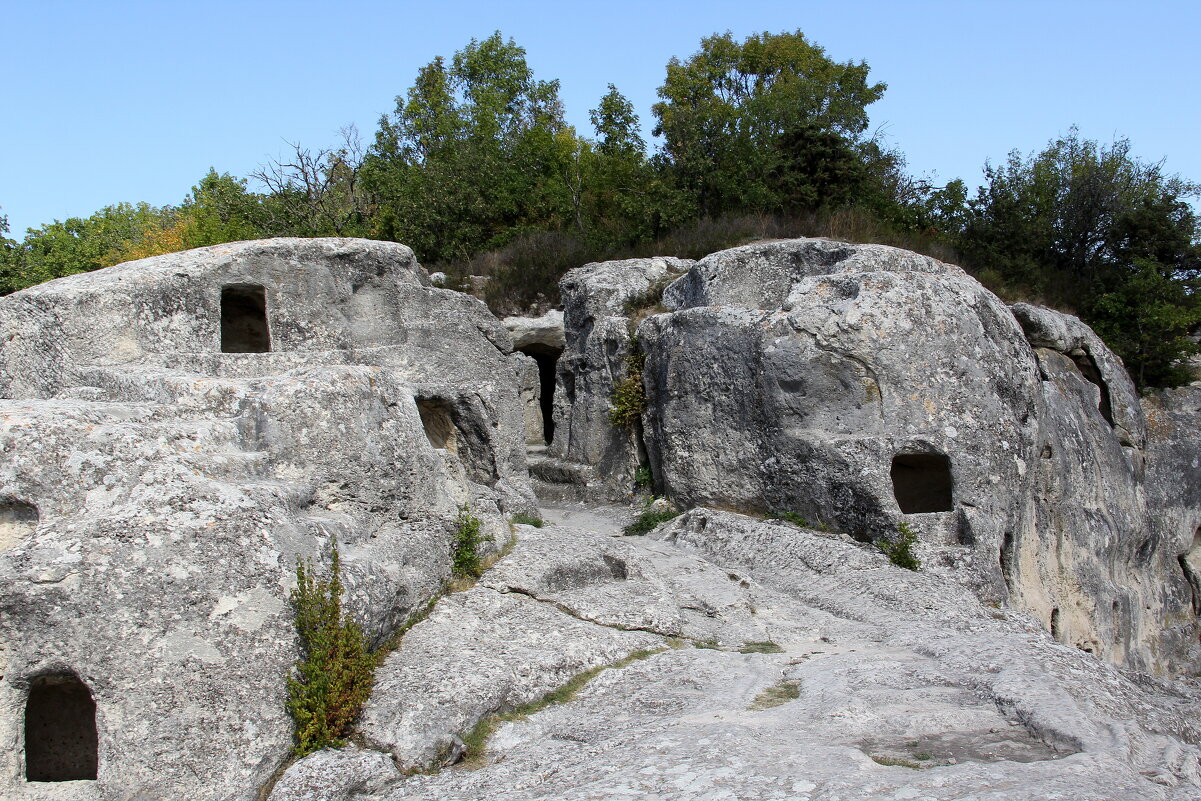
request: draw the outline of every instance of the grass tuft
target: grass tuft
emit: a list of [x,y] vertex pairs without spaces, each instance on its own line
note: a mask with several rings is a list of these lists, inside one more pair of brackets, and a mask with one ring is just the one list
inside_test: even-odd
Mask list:
[[786,680],[765,689],[757,695],[748,708],[749,710],[760,711],[782,705],[800,697],[801,685],[799,681]]
[[623,668],[638,661],[668,650],[667,648],[637,650],[623,658],[612,663],[595,667],[577,674],[565,683],[534,701],[520,705],[509,711],[491,715],[481,719],[462,739],[465,747],[464,767],[472,769],[482,766],[488,740],[502,722],[520,721],[548,707],[571,702],[587,684],[606,670]]

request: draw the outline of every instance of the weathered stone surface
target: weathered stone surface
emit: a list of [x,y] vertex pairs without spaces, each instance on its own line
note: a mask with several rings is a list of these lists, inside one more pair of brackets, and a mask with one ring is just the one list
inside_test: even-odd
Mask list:
[[629,353],[629,316],[632,306],[655,306],[665,283],[687,269],[693,262],[674,258],[652,258],[595,263],[569,271],[560,282],[567,345],[559,361],[554,403],[555,437],[549,453],[556,458],[595,467],[610,495],[622,496],[632,488],[633,473],[642,459],[638,437],[632,432],[612,427],[608,419],[614,387],[626,374],[626,358]]
[[288,769],[274,787],[267,801],[355,801],[366,796],[377,795],[404,778],[389,756],[380,752],[352,747],[337,750],[329,749],[314,753]]
[[375,687],[358,726],[364,738],[376,748],[388,751],[403,769],[428,768],[462,754],[457,741],[485,716],[535,701],[582,671],[620,659],[634,651],[659,644],[659,637],[639,632],[625,632],[582,621],[520,593],[504,593],[482,586],[440,600],[430,617],[415,626],[377,672]]
[[523,420],[524,441],[528,445],[545,445],[544,420],[541,399],[541,385],[538,363],[531,357],[516,351],[511,356],[516,373]]
[[679,503],[768,512],[793,512],[864,539],[888,535],[903,520],[921,533],[923,557],[931,569],[951,575],[986,600],[1011,602],[1036,614],[1061,639],[1112,660],[1154,671],[1186,669],[1196,652],[1178,633],[1166,648],[1160,633],[1180,619],[1187,587],[1180,568],[1140,579],[1138,549],[1160,525],[1145,493],[1146,428],[1137,396],[1119,361],[1083,323],[1073,317],[1021,304],[1012,310],[957,267],[893,248],[808,240],[744,246],[705,257],[663,292],[670,313],[651,316],[637,330],[647,358],[644,381],[649,400],[643,439],[659,488]]
[[[7,508],[0,561],[0,795],[7,799],[42,798],[50,785],[23,782],[23,718],[27,687],[38,675],[74,673],[89,687],[96,703],[99,775],[74,797],[251,799],[289,751],[292,725],[284,709],[284,678],[298,652],[288,599],[298,557],[323,561],[337,538],[351,610],[377,643],[438,590],[449,571],[449,543],[458,506],[467,502],[501,543],[508,533],[503,513],[530,509],[517,391],[507,333],[477,300],[431,286],[405,246],[357,240],[278,240],[239,243],[135,262],[34,287],[0,300],[0,508]],[[222,353],[222,287],[261,286],[270,352]]]
[[512,338],[514,350],[533,346],[541,346],[559,351],[563,350],[566,344],[564,328],[564,312],[557,310],[551,310],[539,317],[512,316],[504,318],[502,322]]
[[[505,799],[575,801],[630,798],[861,801],[872,799],[1126,801],[1130,799],[1197,799],[1201,792],[1196,714],[1201,695],[1194,684],[1170,685],[1118,670],[1075,648],[1054,642],[1037,622],[1024,614],[982,606],[965,588],[940,576],[897,569],[874,548],[834,535],[724,512],[696,509],[660,529],[656,539],[614,539],[561,529],[521,530],[519,545],[472,592],[454,598],[457,605],[474,604],[465,595],[512,597],[517,587],[536,588],[542,609],[571,611],[539,619],[538,645],[562,650],[577,635],[591,640],[597,627],[579,627],[588,604],[599,621],[611,600],[627,612],[674,603],[691,628],[687,644],[599,673],[573,699],[498,728],[478,769],[449,768],[355,796],[358,801]],[[432,650],[433,631],[445,631],[451,664],[466,684],[454,705],[474,709],[479,673],[491,675],[492,634],[477,644],[485,669],[455,660],[460,636],[437,623],[423,640]],[[618,555],[626,566],[626,579],[615,577],[605,558]],[[512,638],[531,642],[523,627]],[[276,792],[273,801],[301,799]],[[586,595],[604,585],[612,592]],[[406,700],[421,707],[420,694]]]

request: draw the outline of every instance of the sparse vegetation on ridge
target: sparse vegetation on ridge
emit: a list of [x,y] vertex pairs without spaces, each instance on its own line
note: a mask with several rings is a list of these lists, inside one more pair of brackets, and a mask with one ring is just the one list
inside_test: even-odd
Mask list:
[[612,663],[591,668],[576,675],[559,687],[547,693],[537,700],[520,705],[509,711],[483,717],[462,739],[465,747],[464,763],[469,767],[480,767],[487,742],[500,723],[523,720],[547,707],[572,701],[587,684],[606,670],[624,668],[636,662],[666,651],[667,647],[635,651],[623,658]]
[[491,536],[481,534],[482,521],[472,514],[468,505],[462,504],[455,522],[455,529],[452,544],[452,575],[459,579],[477,579],[483,569],[479,547],[485,542],[491,541]]
[[608,421],[615,427],[634,428],[641,420],[641,416],[647,407],[647,399],[643,382],[643,373],[646,357],[636,336],[631,334],[628,341],[629,352],[625,358],[626,376],[614,387]]
[[748,709],[755,711],[760,711],[782,705],[800,697],[801,682],[792,680],[783,680],[776,684],[764,689],[754,698]]
[[645,535],[662,523],[677,517],[682,513],[669,504],[665,499],[650,496],[645,499],[644,507],[635,520],[623,528],[623,534],[627,536]]

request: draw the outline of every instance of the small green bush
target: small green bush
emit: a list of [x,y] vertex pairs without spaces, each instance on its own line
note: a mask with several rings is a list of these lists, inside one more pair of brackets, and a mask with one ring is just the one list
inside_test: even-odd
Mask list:
[[770,518],[782,520],[802,528],[809,528],[810,524],[809,520],[798,513],[789,511],[771,513]]
[[339,556],[335,540],[332,549],[332,562],[328,580],[317,578],[311,561],[297,560],[297,584],[290,596],[303,657],[296,663],[294,673],[287,678],[288,710],[296,723],[294,754],[300,757],[325,747],[339,745],[370,694],[376,660],[368,653],[362,629],[352,620],[343,614]]
[[877,545],[894,565],[913,571],[919,570],[921,565],[920,560],[913,550],[918,541],[917,532],[910,527],[907,521],[901,521],[898,525],[898,533],[890,540],[877,541]]
[[462,504],[455,522],[456,529],[452,547],[452,573],[457,578],[476,578],[482,573],[479,545],[492,539],[481,534],[481,520],[471,514],[468,504]]
[[511,523],[518,525],[528,525],[539,528],[543,527],[544,521],[540,518],[536,516],[524,513],[517,513],[511,519]]
[[651,489],[653,482],[653,474],[649,465],[643,464],[636,469],[634,475],[634,485],[636,490]]
[[627,536],[643,535],[648,533],[660,524],[679,516],[682,513],[669,506],[656,508],[652,505],[656,499],[651,498],[644,509],[634,521],[623,528],[623,534]]
[[636,337],[631,334],[629,338],[629,353],[626,358],[626,376],[615,386],[611,401],[612,405],[609,414],[609,423],[615,427],[634,427],[647,407],[647,400],[643,383],[643,372],[645,365],[645,356]]

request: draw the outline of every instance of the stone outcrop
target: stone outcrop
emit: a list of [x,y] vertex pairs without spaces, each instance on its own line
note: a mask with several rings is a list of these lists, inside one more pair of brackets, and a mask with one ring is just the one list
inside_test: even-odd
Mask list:
[[[289,597],[298,558],[325,562],[336,538],[351,609],[376,644],[439,591],[449,571],[453,520],[464,503],[483,520],[497,547],[508,538],[507,513],[532,510],[509,335],[481,303],[459,293],[433,288],[406,246],[360,240],[320,239],[236,243],[135,262],[38,286],[0,300],[0,611],[0,795],[6,799],[59,798],[250,799],[287,757],[293,725],[284,708],[284,678],[298,654]],[[48,678],[80,680],[94,700],[96,780],[57,784],[26,782],[25,706],[31,687]],[[59,739],[88,739],[74,728]]]
[[[454,753],[453,742],[487,712],[514,708],[557,681],[568,662],[580,669],[643,647],[542,710],[495,724],[494,733],[468,769],[454,768],[403,777],[361,749],[315,754],[291,767],[270,800],[451,801],[496,797],[520,801],[642,797],[673,799],[964,799],[1111,801],[1195,798],[1200,784],[1196,690],[1126,674],[1077,649],[1054,641],[1036,619],[983,605],[965,588],[938,575],[897,569],[874,548],[838,535],[699,508],[660,528],[654,537],[613,540],[569,528],[518,529],[518,545],[472,591],[447,599],[408,635],[410,654],[382,672],[390,683],[372,698],[373,715],[390,710],[414,738],[394,754],[431,761]],[[523,624],[522,615],[500,614],[510,638],[462,617],[465,609],[538,607]]]
[[610,400],[616,384],[625,376],[631,338],[630,319],[641,310],[655,306],[664,286],[690,266],[692,261],[673,258],[652,258],[595,263],[569,271],[560,282],[565,332],[565,349],[559,361],[554,401],[556,436],[548,452],[558,460],[595,469],[594,494],[622,497],[632,489],[634,472],[644,458],[638,433],[609,424]]
[[[1183,488],[1197,486],[1197,471],[1175,463],[1198,452],[1181,419],[1174,444],[1150,442],[1141,402],[1120,362],[1089,328],[1072,316],[1023,304],[1010,308],[957,267],[894,248],[811,239],[745,246],[707,256],[661,293],[668,312],[651,316],[638,326],[648,404],[640,439],[606,424],[614,385],[623,374],[620,303],[649,284],[635,265],[591,265],[564,279],[568,344],[596,355],[563,361],[561,384],[575,388],[557,415],[574,458],[617,476],[647,455],[658,490],[680,505],[794,514],[865,540],[893,536],[902,521],[919,531],[927,567],[953,577],[987,600],[1033,611],[1057,638],[1115,662],[1153,671],[1184,671],[1200,657],[1187,558],[1200,508]],[[1155,494],[1180,498],[1173,513],[1148,498],[1152,482]]]
[[[564,315],[499,323],[476,299],[434,286],[405,246],[357,239],[243,242],[131,263],[34,287],[0,300],[0,797],[10,800],[356,801],[629,798],[823,799],[1194,800],[1201,798],[1201,695],[1196,680],[1201,593],[1201,384],[1139,397],[1117,359],[1079,319],[1022,303],[1009,307],[956,267],[892,248],[803,240],[740,247],[699,260],[643,259],[587,265],[563,278]],[[336,540],[350,612],[384,655],[350,745],[287,763],[292,737],[284,680],[299,653],[289,601],[298,559],[326,563]],[[627,496],[638,466],[650,466],[656,490],[690,511],[646,537],[615,537],[630,511],[592,505],[541,509],[548,526],[509,525],[513,514],[537,512],[530,485],[582,497]],[[498,560],[471,586],[447,590],[456,517],[465,506],[480,518]],[[641,349],[647,406],[638,426],[614,428],[608,415],[634,346]],[[920,572],[892,565],[875,544],[904,525],[919,532]]]

